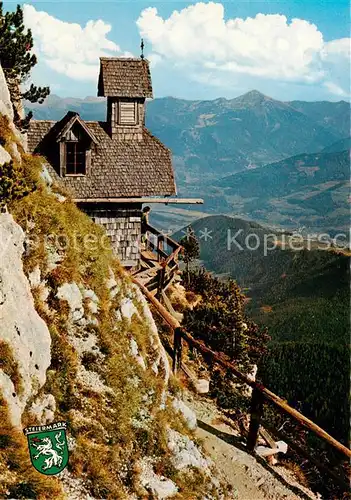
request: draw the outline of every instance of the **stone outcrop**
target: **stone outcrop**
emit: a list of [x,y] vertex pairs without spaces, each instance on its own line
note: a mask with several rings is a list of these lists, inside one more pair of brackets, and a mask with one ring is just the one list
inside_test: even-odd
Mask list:
[[7,163],[11,160],[11,156],[0,144],[0,166],[1,166],[6,163]]
[[0,214],[0,341],[8,346],[12,354],[13,360],[17,365],[19,382],[17,389],[11,377],[0,369],[0,386],[2,390],[3,396],[8,404],[13,425],[20,426],[22,413],[29,398],[44,385],[46,378],[46,371],[50,363],[50,351],[51,339],[49,331],[45,323],[36,312],[29,282],[24,273],[22,263],[24,236],[22,229],[14,221],[11,214]]

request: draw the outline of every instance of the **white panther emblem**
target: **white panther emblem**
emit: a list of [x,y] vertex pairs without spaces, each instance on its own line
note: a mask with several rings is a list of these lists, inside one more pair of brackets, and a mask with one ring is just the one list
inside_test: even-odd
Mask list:
[[[44,460],[44,465],[42,468],[43,471],[47,470],[53,467],[53,466],[60,467],[62,463],[63,459],[62,452],[65,446],[65,442],[60,440],[61,434],[63,433],[59,432],[55,434],[55,440],[54,444],[50,437],[45,437],[41,439],[37,438],[32,439],[31,442],[32,446],[36,449],[37,453],[33,457],[34,460],[36,460],[43,455],[49,457]],[[56,449],[53,449],[55,445]]]

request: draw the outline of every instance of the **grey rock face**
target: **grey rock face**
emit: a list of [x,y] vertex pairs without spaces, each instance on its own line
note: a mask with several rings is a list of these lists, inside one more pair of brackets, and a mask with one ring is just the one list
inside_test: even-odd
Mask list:
[[45,323],[35,310],[34,302],[29,283],[23,271],[22,261],[24,234],[21,228],[14,221],[10,214],[0,214],[0,340],[7,344],[18,367],[21,389],[17,391],[12,379],[4,371],[0,369],[0,388],[9,408],[11,420],[14,426],[20,426],[22,413],[29,398],[36,394],[40,387],[44,385],[46,378],[46,371],[50,364],[50,353],[51,339],[49,331]]

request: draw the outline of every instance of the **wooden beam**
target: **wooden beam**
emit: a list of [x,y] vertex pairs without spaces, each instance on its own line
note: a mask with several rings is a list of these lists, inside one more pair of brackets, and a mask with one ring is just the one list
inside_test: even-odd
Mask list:
[[167,310],[149,291],[145,286],[139,283],[137,279],[133,276],[131,276],[132,281],[137,285],[138,285],[146,297],[155,307],[158,312],[168,324],[171,328],[175,329],[180,327],[179,321],[174,318]]
[[157,277],[158,278],[157,285],[157,289],[156,298],[159,300],[161,297],[163,286],[165,279],[165,275],[166,267],[164,262],[162,262],[161,265],[160,269],[158,270]]
[[168,266],[172,260],[176,260],[179,254],[183,248],[184,247],[180,246],[166,259],[165,264],[165,266]]
[[276,444],[274,439],[273,439],[265,428],[261,425],[259,431],[259,433],[263,438],[267,444],[270,448],[275,448]]
[[175,311],[172,305],[170,300],[166,294],[164,288],[162,291],[162,298],[165,305],[168,311],[176,320],[181,321],[183,317],[182,313]]
[[182,337],[180,328],[175,328],[174,331],[174,337],[173,358],[173,364],[172,369],[174,374],[176,374],[178,369],[181,368],[182,362]]
[[263,420],[262,424],[278,439],[285,441],[291,449],[292,449],[299,455],[301,455],[313,463],[321,470],[328,474],[336,480],[340,486],[349,489],[349,483],[346,477],[342,477],[336,472],[321,462],[313,456],[313,453],[310,453],[303,448],[303,447],[299,445],[292,439]]
[[150,232],[159,238],[161,238],[166,244],[170,246],[175,250],[182,247],[179,243],[174,240],[169,236],[163,233],[159,230],[153,226],[149,224],[146,224],[146,231]]
[[153,204],[202,204],[204,203],[203,199],[191,198],[164,198],[142,197],[124,198],[118,197],[120,198],[76,198],[73,200],[77,203],[113,203],[124,204],[137,203],[142,204],[146,203]]
[[152,241],[148,239],[147,242],[151,249],[155,251],[155,254],[156,262],[158,262],[158,255],[159,255],[165,259],[168,257],[168,254],[162,250],[157,248],[157,247]]
[[[195,389],[198,381],[198,380],[195,374],[183,363],[181,363],[181,370],[183,371],[190,381],[192,385],[193,385]],[[165,349],[173,361],[174,352],[173,348],[170,343],[167,339],[163,339]]]

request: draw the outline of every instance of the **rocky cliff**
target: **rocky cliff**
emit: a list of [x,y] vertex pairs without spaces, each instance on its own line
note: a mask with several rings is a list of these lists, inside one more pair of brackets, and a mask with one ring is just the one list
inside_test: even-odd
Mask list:
[[[0,262],[0,414],[2,425],[0,432],[0,498],[7,498],[213,498],[228,497],[214,476],[211,463],[194,441],[195,416],[183,403],[178,385],[170,373],[168,360],[159,338],[155,322],[143,296],[114,258],[104,231],[77,209],[69,196],[53,183],[45,167],[45,160],[26,154],[25,141],[13,124],[13,112],[4,76],[0,67]],[[62,421],[67,421],[70,456],[68,468],[56,476],[48,477],[37,472],[31,465],[23,427]]]

